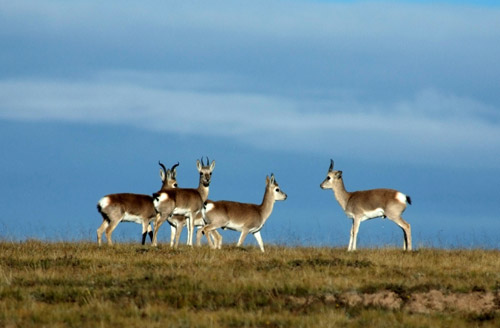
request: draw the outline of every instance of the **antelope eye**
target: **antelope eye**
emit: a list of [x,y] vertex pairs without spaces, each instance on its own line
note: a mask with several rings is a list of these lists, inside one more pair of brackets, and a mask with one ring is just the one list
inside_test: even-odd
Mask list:
[[331,177],[329,176],[327,176],[327,180],[331,180]]
[[276,188],[275,191],[278,192],[281,190],[278,188]]
[[177,188],[178,186],[178,184],[176,182],[173,186]]

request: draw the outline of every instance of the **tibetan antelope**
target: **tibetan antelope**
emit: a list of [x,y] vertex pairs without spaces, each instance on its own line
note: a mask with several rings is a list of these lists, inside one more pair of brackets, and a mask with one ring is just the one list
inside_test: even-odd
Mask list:
[[333,171],[334,163],[332,159],[330,165],[326,179],[319,185],[323,189],[332,189],[335,197],[347,216],[353,220],[350,236],[348,251],[352,251],[356,250],[357,236],[360,223],[366,220],[379,217],[388,218],[397,224],[403,230],[404,236],[404,250],[411,250],[412,248],[410,224],[405,221],[401,216],[406,208],[406,203],[411,204],[410,197],[396,190],[390,189],[376,189],[350,192],[346,191],[342,177],[342,171]]
[[199,185],[197,189],[186,189],[180,188],[165,190],[161,190],[153,195],[154,201],[154,205],[158,214],[155,220],[152,245],[157,246],[157,235],[159,227],[167,220],[173,226],[178,230],[183,229],[179,222],[172,222],[174,216],[178,216],[178,218],[187,217],[188,239],[187,244],[192,246],[192,240],[195,223],[195,215],[200,212],[203,217],[204,203],[208,199],[209,187],[211,178],[215,165],[215,161],[210,162],[207,157],[207,164],[203,164],[203,158],[201,161],[197,160],[197,168],[200,175]]
[[197,232],[197,245],[200,245],[200,241],[202,233],[206,234],[211,247],[220,249],[222,238],[221,236],[214,235],[215,245],[212,245],[210,239],[207,234],[219,228],[233,230],[241,232],[237,245],[238,247],[242,245],[248,233],[252,233],[257,241],[261,251],[264,252],[264,247],[260,231],[272,212],[276,200],[284,200],[288,197],[279,187],[272,173],[270,178],[266,175],[266,187],[263,200],[260,205],[227,201],[207,201],[205,217],[207,224]]
[[[97,208],[103,219],[101,226],[97,230],[97,241],[100,246],[102,242],[102,235],[105,230],[108,245],[112,245],[112,241],[111,236],[113,231],[120,222],[134,222],[138,224],[142,224],[142,244],[145,245],[146,236],[149,234],[151,241],[153,237],[151,223],[156,216],[156,211],[153,205],[153,199],[150,195],[126,193],[119,193],[105,196],[98,201]],[[160,168],[160,176],[162,181],[162,185],[161,189],[177,188],[176,173],[176,168],[180,163],[175,164],[171,169],[166,170],[165,166],[159,162]]]

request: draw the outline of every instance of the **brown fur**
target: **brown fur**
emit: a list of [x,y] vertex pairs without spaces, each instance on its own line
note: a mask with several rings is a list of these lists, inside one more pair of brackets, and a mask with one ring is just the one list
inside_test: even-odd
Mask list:
[[[264,246],[260,235],[260,231],[272,212],[275,200],[284,200],[288,197],[281,191],[272,174],[271,179],[266,176],[266,188],[263,200],[260,205],[227,201],[208,202],[206,217],[207,225],[198,231],[197,236],[197,243],[199,246],[202,233],[209,233],[219,228],[241,231],[241,234],[237,246],[241,246],[248,233],[253,233],[257,241],[262,252],[264,252]],[[222,237],[219,238],[214,235],[215,245],[210,244],[214,248],[220,248]]]
[[[103,219],[101,226],[97,230],[97,241],[100,246],[102,243],[102,235],[105,230],[108,245],[112,245],[112,240],[111,236],[113,231],[119,223],[123,220],[126,213],[142,218],[142,244],[144,245],[148,233],[152,241],[153,236],[152,229],[150,224],[156,216],[156,211],[153,205],[153,198],[149,195],[126,193],[119,193],[117,194],[110,194],[103,197],[98,203],[97,208]],[[160,176],[162,180],[162,185],[161,190],[172,188],[177,186],[176,175],[176,167],[178,164],[173,166],[171,170],[160,170]],[[103,201],[107,198],[110,201]],[[106,206],[101,206],[104,202]],[[160,163],[163,169],[165,167]]]
[[[332,189],[338,202],[346,214],[353,219],[348,250],[356,250],[357,236],[360,223],[364,220],[382,216],[388,218],[397,224],[403,230],[404,236],[404,249],[408,251],[412,249],[410,224],[403,220],[402,215],[406,208],[406,202],[411,203],[410,198],[396,190],[390,189],[376,189],[350,192],[346,191],[342,177],[342,171],[333,171],[333,161],[331,161],[330,167],[325,180],[321,183],[320,187],[324,189]],[[404,200],[398,198],[398,194],[404,195]]]
[[[177,236],[181,233],[176,231],[182,229],[181,222],[187,220],[188,226],[188,245],[192,245],[192,236],[194,228],[194,221],[197,213],[202,213],[203,203],[207,200],[209,191],[209,185],[211,181],[212,172],[215,166],[215,160],[210,163],[208,159],[207,165],[203,165],[203,162],[197,161],[197,168],[200,174],[199,185],[197,189],[178,189],[162,190],[152,196],[156,199],[154,202],[156,209],[159,214],[156,218],[152,244],[155,246],[157,245],[157,235],[159,227],[168,220],[172,227],[172,232]],[[174,213],[180,210],[185,210],[186,214],[177,215]],[[160,201],[162,195],[169,195],[164,201]],[[183,215],[187,219],[182,219]],[[176,246],[179,240],[176,236],[177,241]],[[173,218],[175,214],[175,220]]]

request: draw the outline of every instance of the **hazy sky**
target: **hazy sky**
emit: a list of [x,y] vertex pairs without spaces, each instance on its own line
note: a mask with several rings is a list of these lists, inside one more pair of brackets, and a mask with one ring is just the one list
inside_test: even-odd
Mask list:
[[[403,215],[413,226],[415,246],[500,247],[500,192],[500,5],[493,1],[147,1],[0,1],[0,177],[0,237],[3,239],[93,239],[101,219],[94,206],[102,195],[114,192],[152,193],[160,187],[158,159],[170,165],[179,160],[179,186],[191,187],[197,184],[196,160],[204,154],[217,161],[209,198],[261,202],[266,174],[273,172],[289,199],[278,205],[262,232],[264,242],[347,246],[350,225],[330,191],[319,189],[332,157],[343,172],[347,190],[391,187],[411,195],[414,202]],[[378,219],[360,225],[359,246],[402,245],[402,232],[390,221]],[[124,222],[114,231],[118,240],[140,240],[140,226]],[[232,242],[238,233],[223,231],[224,241]],[[160,231],[160,240],[169,239],[169,228]]]

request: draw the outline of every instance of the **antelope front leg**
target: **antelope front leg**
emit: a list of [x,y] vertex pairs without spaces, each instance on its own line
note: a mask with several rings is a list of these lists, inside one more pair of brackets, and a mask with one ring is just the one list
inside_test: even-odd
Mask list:
[[254,236],[256,239],[261,251],[264,253],[265,252],[264,249],[263,241],[261,236],[260,231],[258,231],[254,233]]
[[178,223],[180,224],[176,227],[175,240],[174,248],[178,248],[180,237],[184,224],[182,224]]
[[359,229],[360,224],[360,220],[355,218],[354,220],[353,218],[353,224],[351,230],[351,232],[350,243],[348,251],[354,251],[356,250],[357,240],[357,236]]
[[189,213],[188,216],[187,220],[188,222],[188,240],[187,245],[192,246],[193,246],[193,241],[194,223],[194,219],[192,213]]
[[174,247],[174,241],[176,236],[176,232],[177,228],[173,225],[170,226],[171,230],[170,247]]

